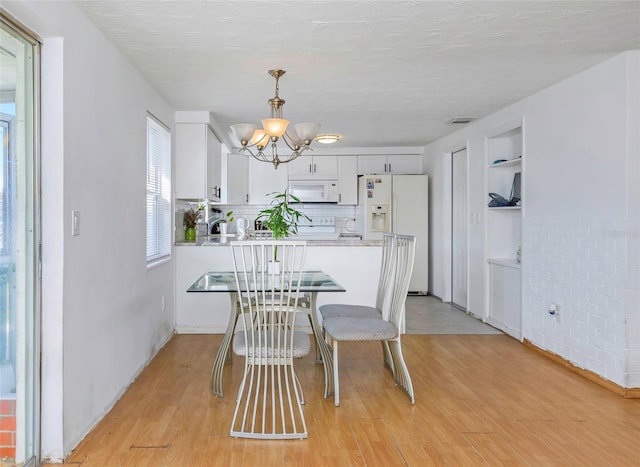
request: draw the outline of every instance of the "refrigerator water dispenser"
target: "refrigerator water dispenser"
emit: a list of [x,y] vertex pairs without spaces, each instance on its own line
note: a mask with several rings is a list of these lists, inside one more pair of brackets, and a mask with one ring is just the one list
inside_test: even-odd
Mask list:
[[390,232],[390,217],[389,206],[386,204],[371,205],[371,210],[369,214],[369,220],[368,231],[373,232]]

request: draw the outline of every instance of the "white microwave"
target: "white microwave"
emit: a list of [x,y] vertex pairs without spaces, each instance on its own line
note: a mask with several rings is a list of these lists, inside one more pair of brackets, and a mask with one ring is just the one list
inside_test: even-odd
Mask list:
[[338,187],[337,180],[289,180],[288,185],[289,194],[299,198],[302,203],[337,203],[339,198]]

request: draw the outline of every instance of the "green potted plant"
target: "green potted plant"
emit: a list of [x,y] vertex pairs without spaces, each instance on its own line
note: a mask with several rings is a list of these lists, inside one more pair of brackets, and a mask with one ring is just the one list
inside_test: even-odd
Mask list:
[[[300,199],[295,196],[290,194],[286,190],[281,193],[274,192],[269,194],[273,196],[269,207],[264,209],[259,212],[256,221],[262,222],[265,227],[273,233],[273,238],[277,240],[285,238],[292,234],[296,234],[298,230],[297,226],[300,218],[305,218],[311,220],[308,216],[291,206],[291,201],[300,203]],[[277,262],[277,246],[273,254],[273,262]]]
[[202,213],[206,206],[202,202],[198,206],[197,210],[192,208],[188,210],[184,213],[183,221],[185,229],[185,241],[196,241],[196,227],[199,221],[202,217]]

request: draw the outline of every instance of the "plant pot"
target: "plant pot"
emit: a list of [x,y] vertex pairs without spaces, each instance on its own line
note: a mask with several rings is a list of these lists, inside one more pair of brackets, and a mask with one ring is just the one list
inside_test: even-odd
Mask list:
[[190,242],[192,242],[196,240],[196,231],[195,227],[187,227],[185,230],[185,241]]
[[268,267],[267,271],[269,275],[276,275],[280,274],[280,261],[276,261],[270,260],[272,261],[268,261]]

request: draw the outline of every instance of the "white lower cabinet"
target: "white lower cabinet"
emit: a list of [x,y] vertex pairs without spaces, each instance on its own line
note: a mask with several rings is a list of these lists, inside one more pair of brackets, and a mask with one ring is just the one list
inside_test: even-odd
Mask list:
[[489,260],[489,303],[487,321],[491,325],[520,340],[522,339],[521,322],[521,295],[522,291],[521,280],[521,268],[519,264],[512,260]]

